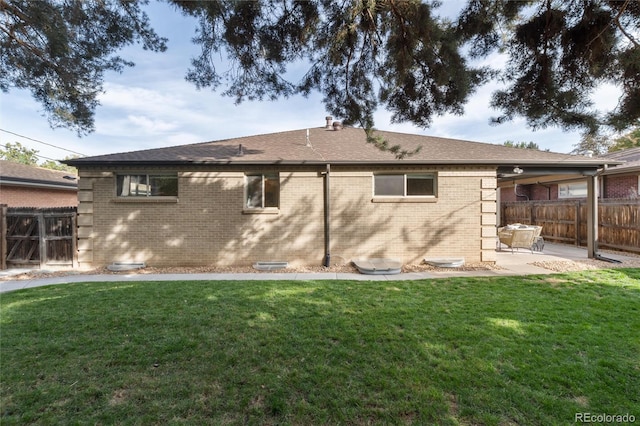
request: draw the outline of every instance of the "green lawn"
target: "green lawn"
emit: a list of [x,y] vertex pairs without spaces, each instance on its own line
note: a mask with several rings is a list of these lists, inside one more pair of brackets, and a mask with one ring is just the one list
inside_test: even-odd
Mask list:
[[543,276],[496,278],[464,278],[395,282],[301,281],[84,283],[36,288],[1,295],[0,339],[1,425],[24,424],[419,424],[574,424],[575,413],[632,414],[640,422],[640,269],[621,269]]

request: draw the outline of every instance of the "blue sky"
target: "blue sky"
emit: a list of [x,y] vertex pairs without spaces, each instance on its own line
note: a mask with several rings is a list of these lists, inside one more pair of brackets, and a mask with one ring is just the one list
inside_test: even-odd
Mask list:
[[[327,114],[321,102],[323,95],[315,93],[307,99],[300,96],[278,101],[248,102],[235,106],[233,99],[208,90],[199,91],[184,79],[191,60],[199,51],[191,42],[196,26],[194,20],[183,16],[166,4],[153,2],[147,9],[152,25],[160,35],[169,38],[168,49],[165,53],[146,52],[139,46],[129,47],[121,53],[123,57],[136,63],[135,67],[125,69],[122,74],[112,73],[106,75],[104,89],[95,117],[95,133],[79,138],[75,132],[64,129],[51,129],[38,104],[31,97],[30,92],[15,89],[0,95],[0,129],[25,136],[21,137],[0,131],[0,144],[18,142],[30,148],[38,150],[41,156],[61,160],[72,153],[34,142],[30,138],[87,155],[95,155],[186,144],[257,134],[324,126]],[[489,126],[489,119],[499,113],[489,108],[490,95],[497,86],[493,84],[482,87],[473,95],[462,116],[447,115],[434,118],[431,128],[423,129],[407,124],[390,124],[390,113],[382,110],[375,115],[376,127],[380,129],[501,144],[507,140],[537,143],[542,148],[557,152],[570,152],[580,139],[579,132],[567,132],[554,128],[531,131],[522,118],[499,126]],[[616,105],[618,94],[613,86],[600,89],[594,97],[600,109],[609,109]],[[494,56],[487,61],[494,66],[504,60]]]

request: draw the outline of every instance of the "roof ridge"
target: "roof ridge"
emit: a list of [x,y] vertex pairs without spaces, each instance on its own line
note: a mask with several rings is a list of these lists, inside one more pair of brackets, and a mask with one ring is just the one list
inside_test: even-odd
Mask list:
[[[272,164],[349,163],[355,164],[408,163],[451,164],[518,164],[522,165],[539,163],[550,164],[602,163],[602,159],[555,152],[510,147],[499,144],[385,130],[375,130],[376,134],[388,139],[390,143],[410,150],[423,146],[419,153],[399,160],[393,152],[380,150],[366,140],[365,129],[358,127],[345,127],[339,130],[328,129],[324,126],[304,128],[178,145],[73,159],[64,162],[71,165],[92,164],[229,164],[233,163]],[[312,150],[306,142],[305,133],[308,129],[311,133]]]
[[[102,157],[135,153],[142,153],[159,150],[175,148],[192,147],[214,143],[219,143],[248,138],[256,138],[281,134],[305,131],[306,129],[298,129],[294,130],[282,131],[250,135],[231,137],[220,139],[216,139],[205,141],[190,143],[150,148],[109,153],[107,154],[100,154],[88,157],[83,157],[71,159],[72,160],[94,157]],[[322,129],[325,127],[310,127],[309,129]]]

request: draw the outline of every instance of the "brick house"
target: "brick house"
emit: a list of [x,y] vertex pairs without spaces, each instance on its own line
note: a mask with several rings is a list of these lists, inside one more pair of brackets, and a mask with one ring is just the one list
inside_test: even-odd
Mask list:
[[[603,155],[601,158],[610,161],[616,161],[620,163],[607,168],[601,172],[598,180],[599,192],[599,198],[640,198],[640,148],[631,148],[625,150],[617,151]],[[521,183],[506,186],[501,189],[500,198],[501,202],[508,202],[534,200],[552,200],[578,198],[586,198],[587,184],[583,177],[576,177],[558,176],[556,181],[537,182],[531,179],[518,181]]]
[[4,160],[0,160],[0,204],[4,204],[10,207],[63,207],[74,206],[78,205],[77,192],[77,177],[67,172],[52,170]]
[[613,152],[602,156],[607,159],[623,162],[623,163],[606,169],[602,174],[602,188],[603,198],[640,198],[640,147],[637,147]]
[[467,262],[495,262],[496,198],[498,182],[512,175],[514,168],[521,167],[529,172],[560,168],[565,172],[593,174],[605,164],[602,160],[474,142],[380,131],[378,135],[409,150],[422,147],[415,155],[400,159],[369,144],[362,129],[334,126],[328,121],[326,127],[306,129],[164,148],[66,160],[79,170],[78,212],[79,260],[81,266],[96,267],[115,262],[145,262],[150,266],[250,265],[257,261],[287,261],[292,265],[312,265],[344,263],[356,258],[393,257],[405,263],[419,262],[425,257],[464,257]]

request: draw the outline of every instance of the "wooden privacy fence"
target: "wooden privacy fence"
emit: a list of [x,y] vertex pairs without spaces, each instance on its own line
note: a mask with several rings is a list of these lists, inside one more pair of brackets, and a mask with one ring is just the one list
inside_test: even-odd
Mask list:
[[[501,226],[513,223],[523,223],[542,226],[542,235],[544,239],[553,242],[568,243],[583,246],[587,245],[587,202],[583,199],[571,200],[507,202],[501,204]],[[640,253],[640,199],[603,199],[598,201],[598,246],[633,252]]]
[[45,266],[64,265],[75,266],[77,261],[76,238],[76,207],[50,208],[19,208],[2,206],[2,267],[18,265],[36,265]]

